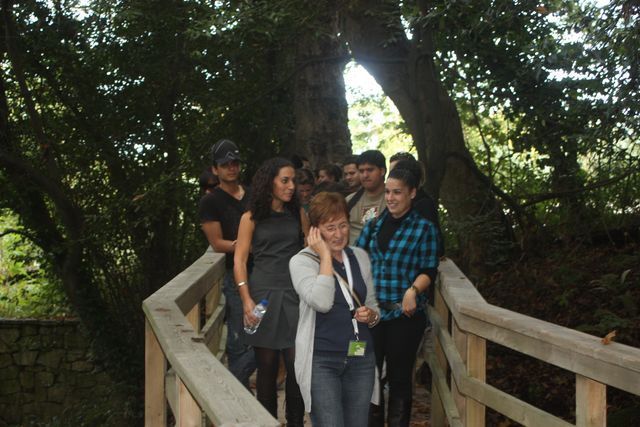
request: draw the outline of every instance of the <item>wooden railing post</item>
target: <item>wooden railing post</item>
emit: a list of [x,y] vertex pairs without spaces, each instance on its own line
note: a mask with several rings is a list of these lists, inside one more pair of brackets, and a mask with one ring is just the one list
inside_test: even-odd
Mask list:
[[[467,345],[466,334],[459,328],[455,319],[453,319],[451,330],[451,335],[458,353],[463,363],[466,365]],[[453,398],[456,405],[463,425],[467,427],[466,408],[466,400],[464,395],[462,395],[455,380],[456,375],[453,371],[451,374],[451,389]]]
[[576,373],[576,427],[606,427],[606,385],[593,380]]
[[201,328],[200,315],[201,308],[199,303],[192,308],[186,316],[187,319],[190,323],[196,332],[196,333],[200,332]]
[[[477,290],[449,259],[440,263],[434,302],[436,307],[429,312],[435,334],[433,354],[428,355],[434,379],[432,390],[432,427],[443,427],[448,423],[455,427],[470,426],[484,426],[486,421],[485,406],[523,425],[553,427],[606,427],[606,386],[612,386],[640,397],[640,349],[616,343],[604,347],[599,338],[489,304],[482,297]],[[576,424],[571,423],[532,405],[491,385],[486,383],[486,340],[493,342],[544,362],[575,373],[576,377]],[[446,378],[448,366],[452,376]]]
[[[466,374],[471,377],[478,379],[484,382],[486,381],[486,341],[478,336],[464,332],[458,326],[457,322],[454,320],[452,327],[452,335],[455,345],[462,360],[466,367]],[[452,374],[451,386],[454,399],[456,403],[463,425],[467,427],[485,427],[485,406],[475,400],[464,395],[460,392]]]
[[222,279],[219,279],[212,287],[207,293],[205,299],[205,316],[208,320],[220,303],[222,295]]
[[[203,418],[201,409],[180,378],[177,378],[178,406],[178,414],[176,414],[176,427],[201,427]],[[198,303],[187,313],[186,317],[196,332],[199,333],[201,329],[200,315],[201,309],[200,303]]]
[[203,427],[203,416],[202,411],[193,397],[180,378],[177,379],[178,395],[178,407],[177,414],[174,414],[176,418],[176,427]]
[[165,396],[165,376],[167,369],[167,363],[161,347],[148,320],[145,320],[145,427],[153,427],[166,426],[167,422],[167,402]]
[[[486,383],[486,340],[473,334],[467,334],[467,353],[466,358],[467,374],[472,377]],[[473,399],[467,397],[466,410],[466,426],[485,426],[485,417],[486,409],[484,405]]]
[[[432,381],[431,394],[432,398],[431,405],[431,421],[430,425],[433,427],[443,427],[447,425],[446,416],[441,396],[438,390],[436,375],[432,375]],[[435,287],[434,298],[434,309],[441,319],[443,329],[448,329],[449,311],[440,291],[439,284]],[[436,362],[446,377],[448,365],[441,343],[436,332],[435,326],[432,330],[433,338],[433,350],[435,354]]]
[[[219,352],[224,316],[223,296],[219,295],[224,273],[224,255],[207,252],[143,302],[143,309],[147,320],[146,327],[145,427],[165,427],[170,409],[177,426],[230,425],[257,425],[275,427],[280,424],[225,367],[216,356]],[[213,355],[210,346],[216,351]]]

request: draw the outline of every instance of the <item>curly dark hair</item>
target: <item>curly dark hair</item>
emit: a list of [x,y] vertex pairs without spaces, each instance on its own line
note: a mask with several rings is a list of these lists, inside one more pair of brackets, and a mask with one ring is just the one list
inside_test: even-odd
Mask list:
[[[276,157],[267,160],[261,165],[253,176],[251,188],[251,194],[248,207],[254,221],[259,221],[268,218],[271,214],[271,203],[273,199],[273,181],[283,167],[294,167],[292,162],[284,158]],[[295,191],[292,198],[289,202],[284,204],[285,209],[291,212],[294,218],[299,218],[300,212],[300,204]]]

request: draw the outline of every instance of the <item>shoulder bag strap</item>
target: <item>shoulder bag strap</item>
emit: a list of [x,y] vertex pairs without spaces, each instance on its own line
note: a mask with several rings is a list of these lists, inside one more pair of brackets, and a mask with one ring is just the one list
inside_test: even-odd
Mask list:
[[[363,305],[356,293],[352,290],[343,278],[332,268],[333,274],[338,281],[340,285],[344,287],[348,290],[352,297],[359,307]],[[301,252],[300,254],[310,258],[319,263],[321,259],[316,255],[306,252]]]

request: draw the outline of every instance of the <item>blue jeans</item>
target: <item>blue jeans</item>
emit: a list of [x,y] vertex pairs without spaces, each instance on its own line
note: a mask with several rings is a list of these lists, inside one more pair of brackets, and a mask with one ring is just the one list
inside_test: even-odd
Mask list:
[[375,379],[375,355],[372,347],[364,357],[348,357],[344,355],[329,355],[325,353],[313,355],[311,387],[311,418],[313,427],[366,427],[368,423],[368,412]]
[[249,389],[249,378],[256,369],[256,363],[253,348],[242,343],[241,338],[244,326],[243,319],[243,306],[234,279],[233,270],[227,269],[225,275],[223,285],[223,292],[226,302],[225,306],[227,331],[226,351],[229,371],[244,385]]

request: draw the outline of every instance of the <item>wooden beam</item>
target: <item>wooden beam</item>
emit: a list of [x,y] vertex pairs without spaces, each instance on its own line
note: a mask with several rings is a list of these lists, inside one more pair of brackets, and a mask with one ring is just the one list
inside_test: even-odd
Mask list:
[[[216,281],[224,277],[225,271],[224,254],[207,252],[196,263],[179,274],[165,286],[178,285],[174,288],[181,290],[172,301],[178,306],[183,313],[187,313],[194,305],[204,298]],[[188,283],[188,287],[183,285]]]
[[442,296],[461,329],[520,352],[573,372],[640,396],[640,349],[613,342],[606,346],[601,344],[600,338],[488,304],[469,281],[450,260],[443,260],[439,266]]
[[577,374],[576,377],[576,427],[606,427],[606,385]]
[[221,346],[222,334],[224,323],[224,306],[220,305],[212,315],[211,315],[202,329],[202,333],[204,341],[208,348],[215,354],[220,350]]
[[[430,422],[432,427],[445,427],[447,424],[447,416],[443,401],[443,395],[445,392],[452,401],[451,393],[447,385],[446,378],[448,367],[446,357],[443,351],[441,343],[439,339],[438,328],[448,328],[448,310],[440,290],[440,282],[437,278],[434,296],[434,308],[429,307],[428,310],[430,317],[432,312],[442,320],[437,323],[432,323],[433,343],[433,355],[425,355],[425,359],[434,362],[430,362],[432,373],[431,418]],[[443,382],[438,384],[434,373],[435,363],[442,374]]]
[[218,279],[220,280],[215,281],[210,291],[206,294],[205,301],[205,315],[207,320],[215,311],[219,305],[224,305],[224,297],[222,293],[222,286],[223,278]]
[[[449,330],[449,311],[440,291],[439,286],[435,292],[434,313],[437,314],[440,321],[437,327],[443,328],[448,334]],[[440,365],[445,373],[447,372],[447,359],[442,351],[441,343],[438,340],[438,335],[434,329],[434,343],[433,350],[437,358]]]
[[[467,352],[467,336],[458,326],[454,318],[451,327],[451,335],[458,354],[463,364],[466,364]],[[460,416],[463,425],[468,426],[467,413],[467,399],[460,391],[454,377],[453,378],[454,373],[452,371],[451,386],[451,392]]]
[[[466,361],[467,373],[470,377],[482,382],[486,382],[486,341],[478,336],[471,334],[467,334],[466,350],[467,354]],[[482,403],[472,398],[467,398],[465,419],[467,420],[466,426],[472,426],[485,427],[485,407]]]
[[176,427],[202,427],[203,423],[203,416],[200,408],[189,391],[181,380],[177,377],[178,391],[178,414],[174,414],[176,417]]
[[197,303],[189,312],[186,316],[186,318],[192,326],[195,332],[198,333],[200,332],[200,313],[201,307],[199,303]]
[[[475,378],[468,376],[466,372],[466,367],[458,353],[452,338],[444,328],[437,328],[439,339],[450,365],[453,379],[457,385],[461,393],[505,415],[515,421],[526,426],[536,427],[540,426],[551,427],[574,427],[573,425],[565,421],[489,385]],[[439,316],[434,312],[432,322],[435,328],[440,322]]]
[[167,368],[166,360],[161,347],[148,321],[149,320],[145,320],[145,427],[151,427],[166,426],[167,422],[167,408],[165,396],[165,388],[164,381]]
[[[458,410],[448,386],[445,374],[440,367],[434,355],[431,355],[428,360],[432,370],[433,385],[432,394],[436,393],[443,398],[438,400],[442,406],[443,413],[443,417],[442,421],[438,420],[438,426],[442,425],[443,426],[448,425],[452,427],[461,427],[464,425],[461,420]],[[433,418],[433,411],[430,427],[436,427]]]
[[[452,325],[452,338],[461,360],[465,367],[466,375],[477,379],[482,382],[486,382],[486,341],[483,339],[472,334],[468,334],[460,330],[455,320]],[[473,396],[467,396],[460,392],[457,383],[453,377],[454,373],[452,371],[452,376],[451,389],[463,423],[467,427],[485,427],[485,406],[473,398]]]
[[[221,279],[225,272],[223,254],[213,254],[208,252],[143,302],[143,310],[147,320],[161,346],[165,351],[166,362],[172,369],[210,420],[216,425],[242,425],[279,426],[279,424],[255,398],[222,364],[205,345],[202,335],[186,317],[189,312],[193,312],[191,316],[195,316],[194,306],[203,300],[214,284]],[[166,375],[161,375],[162,381]]]

